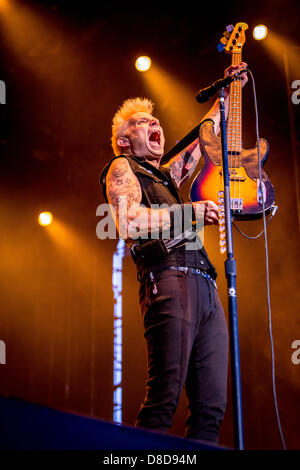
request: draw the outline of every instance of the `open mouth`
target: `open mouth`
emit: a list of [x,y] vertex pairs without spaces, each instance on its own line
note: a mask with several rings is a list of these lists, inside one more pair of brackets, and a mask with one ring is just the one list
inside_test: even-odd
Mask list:
[[150,134],[149,139],[149,141],[152,142],[157,143],[159,146],[161,142],[161,138],[160,133],[159,131],[154,131]]

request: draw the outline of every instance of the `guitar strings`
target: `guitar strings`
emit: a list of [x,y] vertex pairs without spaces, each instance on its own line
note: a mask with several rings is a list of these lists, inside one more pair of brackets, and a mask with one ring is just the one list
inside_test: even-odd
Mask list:
[[[234,140],[234,131],[233,127],[234,115],[235,95],[234,82],[231,83],[230,98],[230,150],[230,160],[229,175],[230,193],[230,197],[234,197],[234,186],[232,187],[231,181],[230,172],[233,166],[233,162]],[[233,53],[232,61],[232,65],[235,65],[235,57]],[[230,201],[230,207],[231,205],[231,199]],[[232,193],[232,188],[233,190],[233,196]]]
[[[236,80],[234,80],[233,83],[233,107],[232,126],[232,130],[233,142],[232,149],[234,156],[234,164],[232,168],[233,174],[234,175],[235,175],[236,167],[236,142],[237,122],[237,118],[236,114],[237,106],[237,91]],[[233,187],[233,200],[235,200],[236,196],[236,190],[235,177],[233,177],[232,185]],[[237,65],[237,54],[233,52],[233,65]]]
[[[234,167],[233,182],[235,190],[234,191],[234,202],[233,206],[236,207],[235,201],[238,199],[239,195],[239,187],[236,183],[237,163],[238,157],[237,153],[239,150],[239,139],[238,141],[239,133],[239,82],[238,80],[234,80],[235,92],[235,110],[234,115],[235,119],[234,134],[235,141],[234,150],[235,154]],[[238,65],[240,61],[239,54],[240,53],[236,53],[235,56],[235,65]]]
[[[238,152],[236,156],[236,169],[235,167],[236,176],[238,179],[237,186],[238,190],[237,199],[238,205],[237,203],[237,208],[239,208],[240,193],[240,189],[239,168],[240,159],[241,145],[241,130],[240,126],[241,120],[241,82],[238,78],[236,81],[237,93],[237,133],[236,140],[237,138],[236,152]],[[241,51],[237,56],[237,64],[240,64],[241,60]]]
[[[239,153],[239,180],[239,198],[241,198],[241,176],[240,174],[242,166],[241,167],[242,155],[242,82],[243,81],[239,80],[239,97],[240,101],[239,112],[240,116],[239,117]],[[242,57],[240,53],[240,62],[242,61]]]
[[[241,80],[237,78],[238,92],[238,142],[238,152],[239,152],[237,156],[238,164],[237,176],[238,180],[238,208],[241,195],[240,192],[241,188],[239,170],[240,166],[241,150],[241,119],[242,115],[241,110],[242,103],[241,96]],[[240,52],[239,63],[240,63],[242,59],[241,54]]]
[[[234,147],[233,152],[234,150],[234,157],[233,180],[233,184],[234,190],[233,195],[234,201],[236,198],[236,182],[235,178],[236,166],[236,161],[237,141],[237,92],[238,92],[236,79],[235,81],[234,79],[234,99],[233,120],[233,127],[234,143]],[[237,55],[235,52],[234,57],[234,65],[237,65]],[[235,207],[235,205],[233,202],[233,207]]]
[[[235,98],[234,117],[235,124],[234,127],[234,151],[235,155],[234,162],[234,173],[233,177],[234,197],[234,207],[239,208],[239,202],[241,198],[241,183],[240,179],[239,170],[241,163],[241,116],[242,118],[241,108],[242,104],[241,99],[241,93],[242,85],[240,80],[236,79],[233,83],[234,83],[234,94]],[[234,53],[234,65],[240,64],[242,59],[241,55],[241,51]],[[236,182],[236,177],[237,179],[237,185]]]

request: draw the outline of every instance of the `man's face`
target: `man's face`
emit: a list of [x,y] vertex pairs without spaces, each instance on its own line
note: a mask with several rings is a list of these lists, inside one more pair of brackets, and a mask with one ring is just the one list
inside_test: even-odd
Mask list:
[[[150,160],[163,156],[165,141],[163,131],[158,120],[149,114],[143,112],[139,112],[132,115],[127,122],[123,131],[122,134],[125,138],[125,144],[129,147],[130,153],[136,156],[144,156]],[[124,147],[124,141],[121,140],[122,144],[121,146]]]

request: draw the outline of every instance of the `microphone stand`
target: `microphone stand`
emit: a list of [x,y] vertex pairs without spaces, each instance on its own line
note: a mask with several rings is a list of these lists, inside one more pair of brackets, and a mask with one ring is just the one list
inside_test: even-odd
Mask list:
[[237,307],[236,286],[236,261],[233,256],[232,223],[230,197],[230,181],[228,161],[227,136],[227,129],[225,113],[225,93],[224,88],[221,88],[220,95],[221,134],[222,150],[223,173],[224,189],[224,203],[227,249],[227,258],[225,262],[225,273],[227,278],[228,290],[229,319],[230,337],[231,364],[232,380],[232,393],[234,421],[234,436],[235,448],[239,450],[244,450],[243,424],[242,407],[241,380],[240,371],[239,346],[238,325]]

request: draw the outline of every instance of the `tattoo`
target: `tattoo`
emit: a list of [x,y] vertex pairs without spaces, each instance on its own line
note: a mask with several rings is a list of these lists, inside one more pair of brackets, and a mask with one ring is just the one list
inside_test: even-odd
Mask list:
[[146,236],[150,233],[154,233],[160,230],[165,230],[170,228],[170,217],[167,209],[150,209],[140,205],[142,198],[142,192],[140,184],[137,178],[133,173],[127,161],[122,161],[118,160],[113,163],[107,175],[107,194],[109,203],[115,208],[116,221],[121,236],[128,239],[138,229],[139,236]]
[[199,142],[194,143],[190,146],[184,151],[176,156],[172,161],[170,167],[171,176],[179,188],[187,178],[188,179],[193,173],[196,167],[200,157],[200,153],[197,155],[194,154],[194,151]]
[[179,186],[180,183],[182,178],[183,164],[183,160],[180,156],[180,158],[176,158],[169,167],[172,178],[176,183]]
[[129,166],[127,162],[118,162],[118,166],[114,166],[108,174],[107,183],[107,192],[109,201],[116,209],[120,202],[120,198],[126,196],[128,208],[134,203],[139,204],[142,196],[141,191],[140,185],[135,176],[136,175],[131,176],[129,170],[130,170]]
[[118,207],[122,199],[120,198],[126,198],[127,203],[127,207],[130,208],[134,203],[138,204],[138,200],[136,192],[128,190],[124,194],[123,190],[121,194],[118,190],[116,190],[115,190],[111,188],[108,190],[108,197],[112,205],[116,208]]
[[188,161],[183,170],[182,174],[182,178],[181,183],[186,179],[192,175],[197,165],[199,159],[194,157],[192,154],[188,160]]
[[111,175],[116,178],[118,178],[122,176],[126,173],[127,173],[128,169],[128,164],[125,162],[120,161],[119,163],[118,161],[118,166],[114,166],[112,170]]

